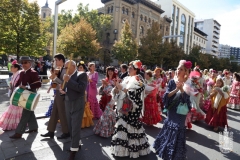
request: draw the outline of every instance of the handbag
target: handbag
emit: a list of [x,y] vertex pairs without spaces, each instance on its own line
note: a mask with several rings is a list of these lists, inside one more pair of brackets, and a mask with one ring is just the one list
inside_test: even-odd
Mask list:
[[187,104],[185,103],[180,102],[180,103],[177,108],[177,114],[186,115],[187,115],[187,114],[189,111]]
[[123,100],[123,104],[121,110],[120,108],[119,112],[125,115],[128,115],[128,112],[132,110],[133,108],[133,103],[132,102],[128,97],[127,95]]

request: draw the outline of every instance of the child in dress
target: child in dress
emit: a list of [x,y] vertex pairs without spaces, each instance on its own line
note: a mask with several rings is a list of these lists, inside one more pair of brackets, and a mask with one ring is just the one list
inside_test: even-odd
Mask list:
[[113,109],[113,108],[115,101],[111,100],[112,101],[108,103],[101,117],[98,121],[96,125],[93,130],[95,134],[97,134],[101,136],[102,137],[106,137],[106,138],[110,137],[113,133],[114,132],[114,128],[116,121],[116,115]]
[[210,108],[208,110],[205,121],[208,124],[214,127],[214,131],[218,131],[218,126],[225,127],[226,124],[228,127],[227,120],[227,110],[226,106],[228,102],[229,98],[227,91],[223,91],[221,88],[223,87],[224,83],[222,79],[220,78],[219,77],[216,81],[216,83],[210,94],[211,104]]

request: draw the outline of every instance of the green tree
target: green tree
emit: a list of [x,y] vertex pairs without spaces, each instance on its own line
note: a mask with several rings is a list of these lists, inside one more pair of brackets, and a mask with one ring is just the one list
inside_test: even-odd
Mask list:
[[58,38],[58,50],[62,52],[66,55],[70,55],[72,52],[75,59],[76,58],[80,56],[86,56],[90,57],[94,55],[100,48],[100,46],[96,38],[96,32],[92,27],[85,19],[81,19],[79,23],[74,24],[70,24],[64,28],[61,32],[60,36]]
[[136,40],[134,40],[130,26],[128,22],[129,21],[126,21],[122,30],[121,37],[119,41],[116,41],[114,45],[112,50],[114,58],[121,62],[125,62],[127,63],[136,58],[138,54],[138,46]]
[[159,63],[160,63],[163,58],[164,54],[162,52],[162,36],[160,33],[160,25],[156,22],[154,22],[151,28],[147,30],[147,33],[145,37],[141,38],[141,44],[139,48],[139,53],[138,57],[143,63],[144,64],[148,65],[153,66]]
[[0,52],[10,54],[16,54],[19,60],[19,55],[26,55],[33,56],[41,54],[44,54],[43,46],[44,47],[43,39],[41,36],[41,23],[39,15],[39,7],[37,2],[29,3],[28,0],[2,0],[0,4],[0,18],[1,16],[0,25]]

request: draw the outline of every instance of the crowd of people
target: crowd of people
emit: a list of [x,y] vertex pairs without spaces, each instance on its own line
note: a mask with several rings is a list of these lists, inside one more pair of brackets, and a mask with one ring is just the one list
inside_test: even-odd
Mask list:
[[[89,127],[94,125],[93,119],[97,120],[93,130],[94,134],[104,137],[111,137],[111,151],[114,156],[135,158],[146,155],[150,153],[150,145],[152,145],[159,157],[166,159],[173,159],[180,160],[186,158],[186,137],[185,135],[186,129],[192,129],[192,123],[196,121],[205,121],[208,125],[212,126],[214,131],[218,131],[220,127],[228,126],[227,119],[227,107],[240,110],[240,77],[238,73],[232,73],[226,69],[222,72],[211,69],[206,69],[202,70],[198,65],[193,68],[191,61],[181,60],[175,70],[164,71],[160,66],[151,71],[137,59],[127,64],[122,64],[118,69],[112,66],[106,67],[106,71],[105,78],[101,80],[102,85],[98,88],[99,76],[98,70],[93,62],[85,64],[82,60],[79,63],[69,60],[65,63],[65,58],[61,53],[54,56],[55,65],[51,72],[51,76],[49,77],[52,81],[48,93],[52,88],[54,91],[54,99],[45,115],[50,117],[46,134],[41,134],[42,137],[48,137],[53,138],[57,123],[60,122],[62,131],[62,135],[56,138],[61,139],[71,137],[71,146],[69,159],[74,159],[77,152],[81,147],[81,128]],[[9,138],[21,138],[23,133],[28,133],[37,132],[38,128],[35,116],[34,111],[30,111],[14,105],[10,105],[8,109],[0,118],[0,126],[4,131],[16,129],[16,133]],[[11,80],[11,92],[17,87],[36,92],[41,85],[37,75],[38,69],[31,69],[31,59],[24,57],[19,61],[22,65],[23,71],[20,71],[20,65],[15,61],[12,62],[11,70],[13,74]],[[152,126],[158,123],[164,123],[163,126],[155,140],[154,144],[149,144],[147,136],[143,124]],[[35,80],[27,78],[26,74],[30,74]],[[168,117],[162,122],[162,117],[164,114]],[[28,123],[29,131],[24,131]],[[101,96],[98,102],[97,95]]]

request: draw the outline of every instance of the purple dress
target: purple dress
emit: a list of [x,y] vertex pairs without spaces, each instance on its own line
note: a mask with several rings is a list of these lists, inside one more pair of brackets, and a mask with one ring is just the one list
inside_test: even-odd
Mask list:
[[98,74],[99,73],[95,72],[92,74],[89,72],[87,72],[88,77],[93,81],[91,82],[89,82],[87,87],[88,97],[88,102],[90,102],[90,108],[93,114],[94,118],[100,118],[102,114],[102,112],[99,106],[99,104],[97,98],[97,94],[98,94],[97,90]]
[[[173,103],[175,105],[170,105],[171,107],[168,111],[168,116],[164,123],[163,127],[154,142],[153,148],[155,149],[157,154],[163,159],[170,160],[182,160],[186,159],[186,148],[185,123],[186,115],[181,115],[176,113],[177,111],[177,107],[181,101],[183,103],[187,103],[190,112],[191,108],[190,101],[190,96],[188,95],[184,92],[183,94],[179,93],[174,94],[173,96],[169,98],[168,94],[176,88],[176,84],[174,80],[170,80],[168,84],[166,92],[165,91],[163,102],[165,107],[168,108],[169,104]],[[181,94],[178,98],[174,98],[177,94]]]

